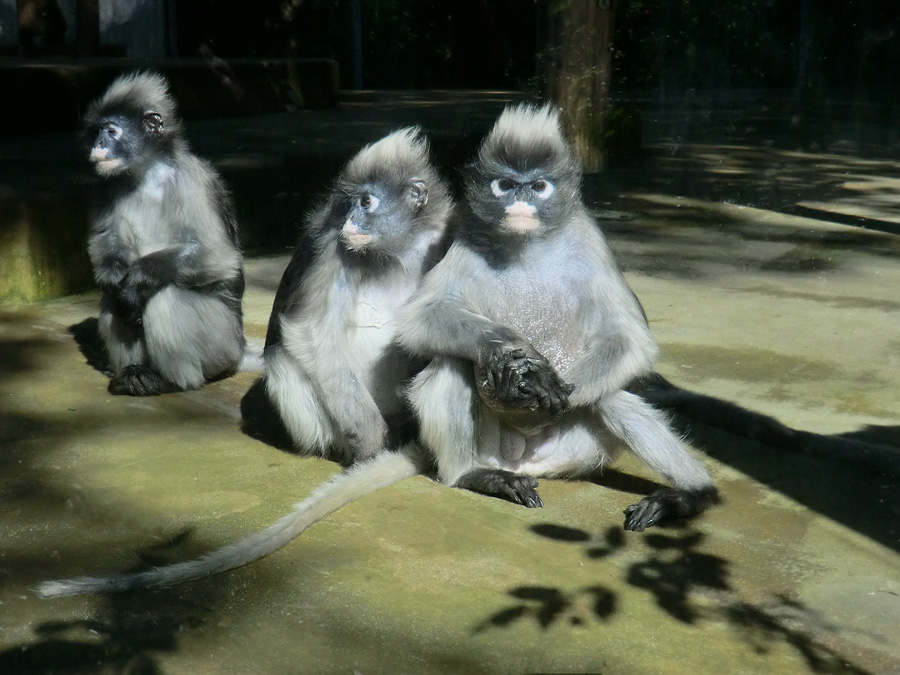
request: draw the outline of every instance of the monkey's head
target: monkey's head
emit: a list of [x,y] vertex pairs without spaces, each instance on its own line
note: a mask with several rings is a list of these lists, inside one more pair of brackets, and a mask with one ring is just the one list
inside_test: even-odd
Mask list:
[[349,161],[338,180],[338,191],[343,196],[339,207],[339,220],[335,225],[340,228],[340,238],[346,249],[352,252],[377,254],[400,259],[408,251],[418,235],[433,233],[436,237],[442,233],[451,209],[450,193],[429,162],[428,144],[416,128],[404,128],[364,148]]
[[481,146],[476,161],[471,165],[466,182],[466,191],[470,207],[478,219],[499,233],[523,236],[539,236],[553,230],[568,219],[574,205],[580,203],[580,166],[561,131],[558,113],[549,106],[537,107],[526,103],[506,108]]
[[117,78],[102,96],[92,104],[84,118],[84,138],[89,150],[89,158],[98,174],[102,176],[114,176],[130,171],[138,171],[172,143],[179,133],[179,122],[176,116],[174,103],[168,93],[167,82],[162,76],[154,73],[134,73]]

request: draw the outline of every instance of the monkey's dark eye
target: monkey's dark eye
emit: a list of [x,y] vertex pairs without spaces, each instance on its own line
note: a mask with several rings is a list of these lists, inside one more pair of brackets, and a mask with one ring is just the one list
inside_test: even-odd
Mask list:
[[501,179],[496,179],[491,182],[491,190],[494,195],[498,197],[503,195],[503,194],[512,190],[518,185],[514,180],[507,178],[499,178]]
[[531,183],[531,188],[538,198],[543,199],[548,199],[554,190],[553,184],[543,180],[539,180]]
[[380,200],[373,195],[366,193],[360,196],[359,202],[360,206],[368,212],[370,213],[376,210],[380,204]]
[[121,137],[122,133],[122,128],[114,124],[110,124],[105,127],[104,131],[111,139],[117,140]]

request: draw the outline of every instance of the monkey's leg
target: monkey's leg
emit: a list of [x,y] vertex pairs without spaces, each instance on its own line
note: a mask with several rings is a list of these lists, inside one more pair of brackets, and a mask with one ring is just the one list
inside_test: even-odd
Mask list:
[[98,321],[98,332],[103,342],[108,356],[111,369],[115,373],[130,365],[144,363],[146,359],[146,348],[143,331],[140,325],[125,321],[117,316],[112,310],[110,301],[104,296]]
[[112,302],[108,297],[104,297],[98,324],[98,329],[107,351],[113,373],[108,388],[111,393],[117,395],[147,396],[179,390],[171,383],[166,381],[156,372],[145,365],[148,359],[144,332],[142,325],[125,320],[112,310]]
[[194,389],[203,385],[207,380],[234,373],[243,353],[243,338],[240,316],[217,297],[169,286],[149,299],[143,317],[143,322],[150,367],[160,375],[163,381],[175,386],[174,391]]
[[[410,401],[420,421],[420,434],[423,442],[435,455],[440,480],[446,484],[505,499],[530,507],[543,506],[536,489],[538,482],[536,478],[494,468],[487,468],[480,465],[476,440],[476,422],[473,412],[475,394],[471,365],[467,362],[450,358],[435,358],[414,380],[410,390]],[[500,422],[493,418],[495,432]]]
[[265,354],[265,387],[267,395],[277,411],[295,446],[305,454],[327,455],[329,450],[334,448],[337,436],[334,423],[322,404],[309,378],[281,345],[274,345],[267,348]]
[[673,487],[660,489],[625,510],[625,529],[639,531],[669,518],[683,518],[695,516],[718,501],[717,491],[704,467],[692,457],[668,425],[663,413],[638,397],[626,392],[619,392],[601,400],[597,405],[601,417],[608,429],[620,439],[649,467],[661,475]]

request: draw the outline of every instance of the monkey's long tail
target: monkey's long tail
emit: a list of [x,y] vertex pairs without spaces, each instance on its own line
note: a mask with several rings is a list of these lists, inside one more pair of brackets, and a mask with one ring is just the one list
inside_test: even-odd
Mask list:
[[385,452],[372,459],[354,466],[316,489],[308,498],[296,504],[293,511],[268,528],[194,560],[157,568],[142,572],[104,577],[85,577],[43,582],[36,589],[36,593],[44,599],[98,592],[110,592],[152,587],[169,586],[234,569],[260,559],[282,548],[319,520],[352,502],[378,490],[420,473],[419,468],[414,460],[413,448],[408,446],[396,452]]

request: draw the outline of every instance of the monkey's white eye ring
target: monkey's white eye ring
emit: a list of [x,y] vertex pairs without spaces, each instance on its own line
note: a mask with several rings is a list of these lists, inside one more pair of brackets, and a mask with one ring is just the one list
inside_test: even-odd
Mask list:
[[122,128],[115,124],[110,123],[106,126],[105,131],[108,136],[115,140],[119,140],[121,137],[123,132]]
[[551,196],[555,189],[552,183],[544,180],[539,180],[531,183],[531,189],[539,199],[546,199]]
[[490,185],[492,194],[497,197],[500,197],[516,187],[516,182],[508,178],[500,178],[492,181]]
[[380,201],[376,196],[366,193],[364,193],[360,198],[359,202],[361,207],[370,213],[374,212],[378,208]]

